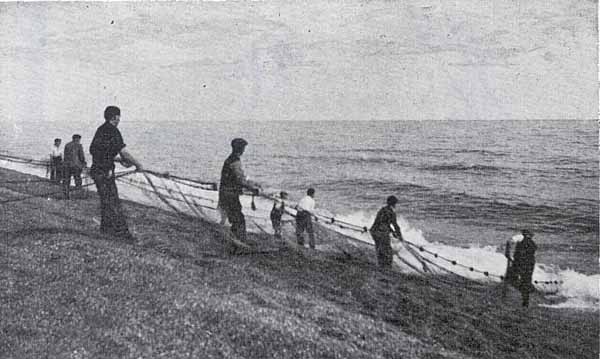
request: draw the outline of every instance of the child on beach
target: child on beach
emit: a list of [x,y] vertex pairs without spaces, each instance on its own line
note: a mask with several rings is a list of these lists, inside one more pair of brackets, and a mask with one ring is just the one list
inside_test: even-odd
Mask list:
[[270,213],[270,217],[274,232],[275,238],[282,239],[281,231],[282,223],[282,217],[285,211],[285,202],[284,202],[287,198],[287,193],[282,191],[280,194],[281,203],[279,207],[277,202],[275,202],[272,209]]

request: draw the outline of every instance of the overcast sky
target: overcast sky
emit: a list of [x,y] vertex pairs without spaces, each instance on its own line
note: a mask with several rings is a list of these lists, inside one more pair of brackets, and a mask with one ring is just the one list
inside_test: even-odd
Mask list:
[[597,2],[581,0],[433,1],[400,1],[310,2],[294,4],[253,2],[181,3],[54,3],[0,4],[0,122],[82,119],[97,122],[106,104],[120,105],[125,118],[150,121],[199,120],[401,120],[424,119],[595,119],[598,113]]

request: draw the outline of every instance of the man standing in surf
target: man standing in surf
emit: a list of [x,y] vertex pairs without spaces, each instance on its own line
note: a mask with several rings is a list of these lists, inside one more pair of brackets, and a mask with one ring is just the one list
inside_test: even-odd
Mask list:
[[402,240],[402,235],[396,219],[395,207],[399,200],[394,196],[389,196],[386,201],[387,205],[379,210],[372,226],[370,232],[375,244],[378,263],[379,268],[391,268],[393,260],[393,252],[390,241],[390,232],[398,239]]
[[521,231],[521,235],[513,239],[518,242],[515,247],[515,251],[513,256],[512,265],[513,274],[515,277],[517,286],[522,295],[522,307],[528,307],[529,303],[529,294],[532,288],[532,276],[535,265],[535,254],[537,247],[532,239],[533,234],[530,230],[525,229]]
[[246,227],[245,218],[242,212],[242,208],[239,197],[242,193],[244,188],[251,190],[254,194],[258,194],[260,188],[259,184],[248,180],[243,171],[240,157],[242,156],[248,143],[247,141],[241,138],[236,138],[231,141],[232,152],[224,162],[221,173],[221,177],[219,189],[219,196],[218,205],[219,209],[225,213],[231,225],[231,230],[236,238],[242,242],[246,242]]
[[90,151],[93,161],[90,171],[90,173],[94,181],[100,198],[101,210],[101,221],[100,230],[105,233],[117,236],[119,238],[130,241],[134,239],[129,230],[124,214],[123,214],[115,180],[115,167],[114,162],[117,155],[121,156],[121,163],[127,167],[131,165],[135,166],[137,170],[142,170],[141,164],[132,156],[126,151],[124,142],[120,132],[117,127],[120,121],[120,108],[113,106],[108,106],[104,113],[105,123],[98,128],[90,146]]

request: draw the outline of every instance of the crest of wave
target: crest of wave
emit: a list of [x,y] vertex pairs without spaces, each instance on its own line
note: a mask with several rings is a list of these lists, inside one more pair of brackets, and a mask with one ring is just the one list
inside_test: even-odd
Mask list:
[[558,304],[548,305],[548,307],[559,308],[571,308],[600,310],[600,274],[590,275],[586,275],[570,269],[559,271],[559,276],[562,283],[558,294],[562,297],[567,298],[567,300]]
[[[413,226],[402,216],[398,214],[398,223],[401,228],[404,240],[411,242],[418,247],[410,246],[397,241],[392,240],[392,247],[398,254],[395,260],[401,270],[408,273],[423,273],[423,267],[418,257],[421,256],[431,262],[426,264],[430,272],[438,274],[444,274],[450,271],[467,278],[487,282],[501,282],[498,277],[487,277],[481,273],[470,271],[469,267],[495,275],[500,276],[505,274],[507,262],[503,252],[499,251],[495,246],[481,246],[474,244],[468,247],[459,247],[437,242],[428,241],[421,230]],[[533,280],[539,282],[533,285],[542,293],[555,294],[567,300],[558,304],[549,306],[560,308],[574,308],[599,309],[600,299],[600,275],[586,275],[570,269],[562,270],[557,270],[554,266],[537,263],[533,275]],[[362,226],[370,227],[377,214],[360,211],[351,214],[338,216],[339,219]],[[359,233],[349,231],[344,234],[373,245],[372,237],[367,233]],[[420,251],[418,246],[438,254],[438,258]],[[443,257],[467,267],[460,267],[440,258]]]

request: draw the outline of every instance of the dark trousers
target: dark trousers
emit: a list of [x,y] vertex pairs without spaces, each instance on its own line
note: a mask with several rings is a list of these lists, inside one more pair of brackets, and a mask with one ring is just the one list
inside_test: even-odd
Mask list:
[[101,212],[101,223],[100,227],[101,231],[117,235],[125,235],[129,234],[128,226],[121,206],[114,175],[103,171],[96,171],[92,175],[94,181],[100,198]]
[[271,221],[274,232],[274,236],[279,239],[283,238],[282,237],[282,228],[281,217],[271,217]]
[[219,195],[219,204],[226,214],[229,221],[231,225],[231,230],[237,239],[243,242],[247,241],[246,240],[246,225],[245,218],[242,212],[242,207],[239,198],[239,194],[221,193]]
[[390,241],[389,232],[371,232],[371,235],[374,241],[375,245],[377,258],[378,262],[378,266],[382,268],[389,268],[392,266],[393,258],[393,252]]
[[304,238],[303,234],[305,230],[309,236],[309,244],[310,248],[315,249],[315,241],[314,230],[313,230],[311,214],[306,211],[298,211],[296,218],[296,231],[297,243],[300,245],[304,245]]
[[533,288],[532,287],[532,276],[534,268],[534,264],[526,264],[528,265],[523,265],[515,267],[515,273],[518,277],[517,280],[518,288],[521,293],[522,299],[522,305],[526,308],[529,304],[529,296],[530,292]]
[[63,186],[64,192],[66,197],[69,198],[71,177],[73,177],[75,182],[75,186],[78,188],[82,186],[82,180],[81,176],[82,170],[80,167],[64,165],[63,182]]
[[50,180],[53,181],[60,181],[62,178],[62,158],[59,156],[55,157],[51,157],[50,169]]

